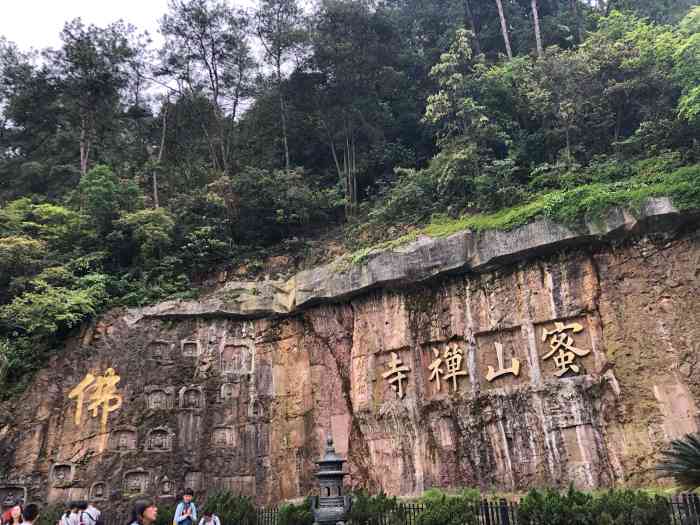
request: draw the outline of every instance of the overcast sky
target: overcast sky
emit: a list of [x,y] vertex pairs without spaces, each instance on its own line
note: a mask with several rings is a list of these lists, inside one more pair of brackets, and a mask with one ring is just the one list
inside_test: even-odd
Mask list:
[[[103,26],[120,19],[132,24],[142,31],[147,30],[157,45],[161,42],[157,31],[159,20],[166,11],[168,0],[0,0],[0,35],[16,43],[23,51],[32,48],[57,47],[60,43],[59,34],[65,22],[80,16],[85,23]],[[253,0],[230,0],[231,4],[242,7],[250,7]]]

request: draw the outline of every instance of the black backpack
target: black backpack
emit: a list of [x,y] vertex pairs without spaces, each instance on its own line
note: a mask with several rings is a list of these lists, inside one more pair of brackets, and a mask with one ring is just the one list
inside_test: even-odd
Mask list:
[[102,513],[101,512],[99,516],[96,520],[88,511],[83,511],[90,517],[91,521],[92,519],[93,525],[105,525],[105,524]]

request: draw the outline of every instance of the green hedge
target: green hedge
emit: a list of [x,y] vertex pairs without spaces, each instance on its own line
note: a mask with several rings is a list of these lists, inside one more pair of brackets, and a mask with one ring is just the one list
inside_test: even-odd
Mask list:
[[551,489],[543,490],[533,490],[519,503],[519,523],[530,525],[668,525],[672,524],[667,500],[657,496],[651,496],[642,491],[626,490],[612,490],[600,495],[584,493],[571,488],[563,493]]

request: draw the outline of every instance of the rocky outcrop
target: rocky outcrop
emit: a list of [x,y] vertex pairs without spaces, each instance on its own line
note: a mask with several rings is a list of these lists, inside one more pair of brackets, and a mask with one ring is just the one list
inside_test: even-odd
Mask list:
[[[0,425],[0,495],[25,490],[31,498],[54,500],[92,495],[104,499],[103,506],[121,506],[135,493],[146,492],[166,502],[187,485],[201,492],[226,487],[268,503],[313,492],[315,461],[322,453],[327,432],[333,435],[337,450],[349,459],[350,484],[410,496],[430,487],[476,486],[516,491],[538,485],[597,487],[655,482],[653,467],[659,450],[672,438],[697,429],[700,385],[695,373],[700,353],[697,314],[700,310],[700,241],[694,216],[678,213],[667,200],[653,200],[636,217],[619,210],[581,234],[543,220],[511,232],[460,233],[443,239],[423,239],[391,252],[371,254],[360,266],[332,265],[301,273],[286,282],[231,283],[200,301],[163,303],[146,309],[113,312],[86,328],[41,372],[21,399],[3,407],[6,415]],[[88,373],[95,377],[80,404],[78,388]],[[111,398],[108,380],[120,376]]]
[[444,238],[422,237],[397,249],[372,253],[360,264],[352,264],[342,259],[328,265],[302,272],[285,281],[242,281],[229,282],[218,292],[196,301],[170,301],[132,312],[133,323],[144,317],[169,318],[181,318],[191,316],[224,316],[250,318],[288,315],[315,304],[341,302],[376,288],[408,286],[444,275],[472,272],[482,273],[536,256],[581,245],[592,246],[631,237],[659,232],[667,234],[697,220],[694,215],[680,213],[667,198],[648,199],[634,215],[626,210],[618,208],[610,211],[603,220],[585,222],[577,231],[546,219],[541,219],[510,231],[463,231]]

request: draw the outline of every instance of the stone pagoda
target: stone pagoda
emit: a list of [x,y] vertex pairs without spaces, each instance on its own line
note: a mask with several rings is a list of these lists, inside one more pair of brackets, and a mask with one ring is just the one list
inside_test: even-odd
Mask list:
[[351,506],[351,497],[343,494],[343,479],[346,474],[343,470],[344,459],[337,455],[334,449],[332,437],[328,435],[326,443],[325,456],[318,462],[318,471],[316,475],[319,481],[320,489],[320,496],[315,497],[313,503],[314,525],[344,525],[346,521],[346,516]]

